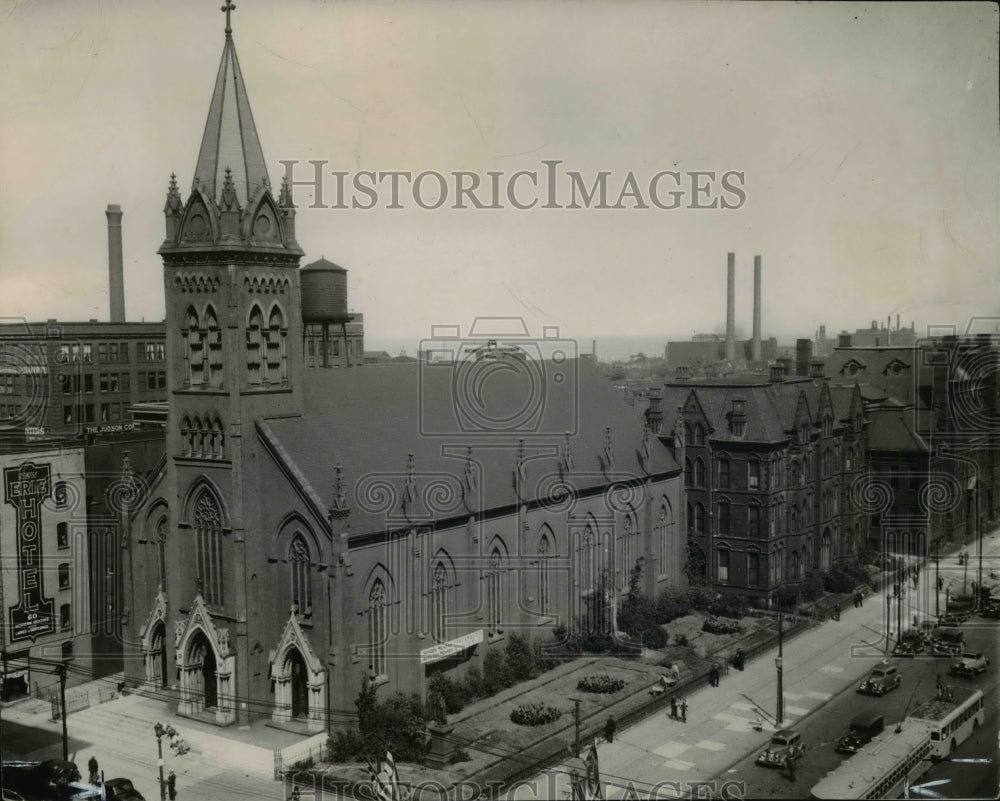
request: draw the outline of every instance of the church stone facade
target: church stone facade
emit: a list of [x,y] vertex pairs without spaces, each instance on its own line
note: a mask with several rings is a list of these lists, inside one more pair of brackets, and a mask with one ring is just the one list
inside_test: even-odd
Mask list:
[[[140,491],[127,527],[130,606],[125,611],[128,680],[177,692],[177,713],[227,725],[262,718],[304,732],[324,730],[334,710],[351,710],[363,679],[385,691],[424,692],[434,671],[462,672],[516,632],[549,644],[557,627],[585,625],[596,593],[614,610],[635,570],[647,595],[682,582],[684,551],[680,468],[667,447],[586,360],[518,358],[517,348],[498,351],[511,361],[495,372],[488,360],[439,364],[412,363],[333,370],[305,370],[299,265],[303,252],[295,238],[295,209],[288,186],[272,191],[229,26],[191,191],[185,199],[171,176],[165,208],[166,237],[159,251],[163,259],[169,408],[165,463]],[[483,369],[484,405],[469,411],[462,371]]]

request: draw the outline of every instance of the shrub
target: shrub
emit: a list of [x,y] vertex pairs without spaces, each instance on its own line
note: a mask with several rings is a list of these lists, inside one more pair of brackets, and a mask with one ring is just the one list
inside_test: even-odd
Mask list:
[[688,588],[685,592],[685,598],[690,609],[701,611],[707,611],[709,607],[715,599],[716,592],[706,586],[700,585],[696,585]]
[[778,607],[785,610],[790,609],[797,604],[799,595],[797,587],[785,585],[779,588],[775,596],[775,602]]
[[613,678],[605,674],[599,674],[591,676],[587,676],[581,679],[577,685],[577,690],[582,692],[608,694],[617,692],[624,688],[625,684],[625,680],[618,678]]
[[721,618],[709,617],[703,623],[702,630],[708,633],[717,634],[731,634],[740,633],[742,628],[737,620],[725,618]]
[[820,575],[814,571],[810,571],[803,582],[801,589],[801,597],[806,601],[811,602],[817,600],[823,593],[823,581]]
[[345,730],[341,729],[331,735],[328,740],[328,746],[331,761],[337,763],[352,761],[364,752],[364,745],[363,740],[359,732],[352,730]]
[[690,605],[684,593],[673,589],[668,589],[661,593],[656,600],[656,622],[660,624],[668,623],[689,613]]
[[537,668],[535,654],[526,638],[518,634],[510,634],[505,650],[507,669],[509,678],[515,683],[530,679],[537,675]]
[[488,652],[484,661],[483,674],[483,688],[487,695],[492,695],[509,687],[514,683],[503,653],[495,649]]
[[745,615],[747,607],[747,601],[743,596],[733,595],[723,595],[710,603],[708,610],[712,615],[733,618],[739,618]]
[[834,567],[831,571],[822,574],[823,584],[824,588],[827,592],[838,593],[846,593],[851,591],[858,582],[853,579],[846,571]]
[[561,716],[562,711],[556,708],[540,702],[523,704],[515,708],[510,714],[510,720],[515,724],[527,726],[540,726],[556,721]]

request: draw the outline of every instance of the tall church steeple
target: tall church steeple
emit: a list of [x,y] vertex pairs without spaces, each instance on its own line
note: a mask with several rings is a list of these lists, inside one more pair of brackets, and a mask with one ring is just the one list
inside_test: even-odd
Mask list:
[[223,8],[227,15],[226,38],[195,171],[195,179],[209,197],[216,198],[222,186],[226,169],[230,169],[239,202],[246,207],[261,189],[269,186],[268,174],[248,98],[233,39],[229,15],[235,6],[228,2]]

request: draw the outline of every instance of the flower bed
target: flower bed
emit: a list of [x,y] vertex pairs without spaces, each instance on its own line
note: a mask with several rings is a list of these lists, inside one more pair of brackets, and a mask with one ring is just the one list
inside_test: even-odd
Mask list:
[[722,619],[714,617],[710,617],[704,621],[702,628],[703,632],[714,634],[734,634],[742,632],[742,628],[737,620],[727,619]]
[[510,713],[510,720],[516,724],[526,726],[541,726],[556,721],[562,715],[562,711],[546,704],[540,702],[520,705]]
[[624,688],[625,684],[625,680],[618,678],[613,678],[605,674],[596,674],[598,675],[587,676],[581,679],[577,685],[577,690],[588,693],[609,694],[617,692]]

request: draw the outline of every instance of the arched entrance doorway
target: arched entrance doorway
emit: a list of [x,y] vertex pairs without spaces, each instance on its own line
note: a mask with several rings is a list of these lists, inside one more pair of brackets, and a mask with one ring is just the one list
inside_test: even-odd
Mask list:
[[293,648],[289,652],[288,656],[289,670],[291,678],[291,718],[304,718],[308,716],[308,686],[307,682],[308,676],[305,662],[299,651]]
[[166,630],[164,621],[160,620],[154,626],[151,637],[150,656],[150,674],[148,678],[154,686],[161,687],[167,687],[167,656],[165,644]]
[[198,675],[202,699],[202,709],[207,710],[216,708],[218,704],[217,670],[215,656],[211,645],[203,631],[199,631],[191,639],[190,654],[187,664],[190,668],[195,668]]

